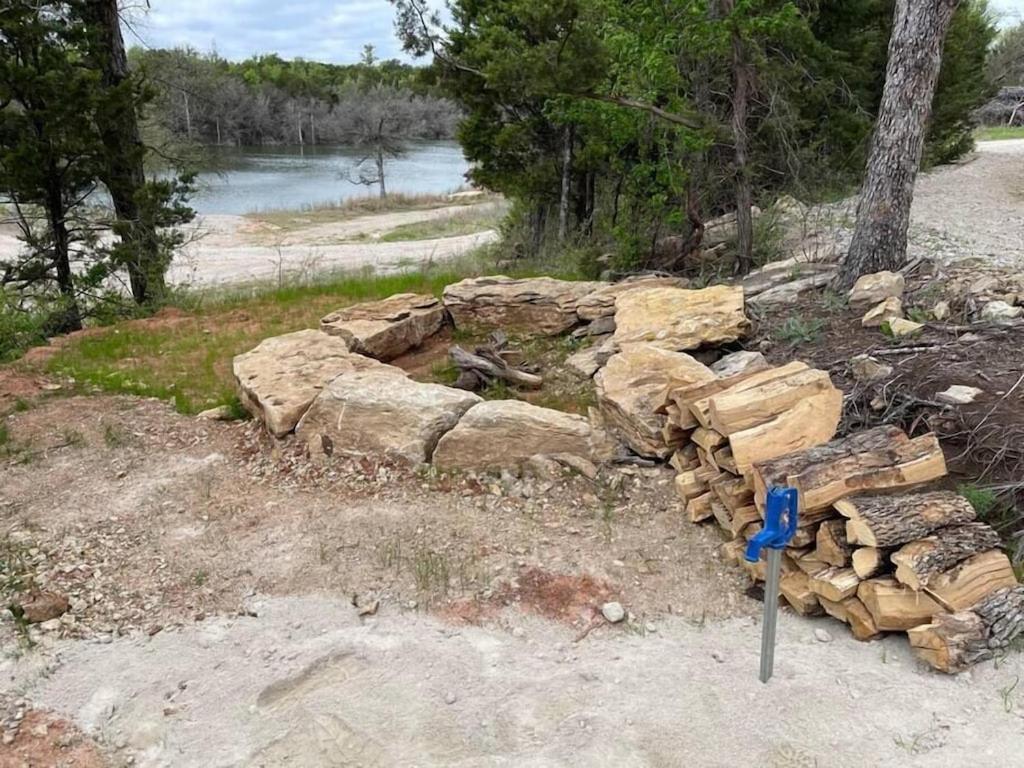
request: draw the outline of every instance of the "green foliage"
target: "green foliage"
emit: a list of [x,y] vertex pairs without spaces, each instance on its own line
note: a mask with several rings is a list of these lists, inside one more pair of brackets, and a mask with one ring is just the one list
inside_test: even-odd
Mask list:
[[825,322],[816,318],[808,319],[799,314],[788,318],[774,334],[775,338],[780,341],[796,345],[800,343],[812,343],[818,339]]
[[23,310],[9,292],[0,290],[0,363],[7,362],[19,358],[28,348],[46,343],[49,315],[38,308]]
[[959,486],[957,490],[960,495],[967,499],[974,509],[977,515],[980,520],[989,520],[993,512],[997,507],[999,502],[997,496],[994,491],[971,484]]

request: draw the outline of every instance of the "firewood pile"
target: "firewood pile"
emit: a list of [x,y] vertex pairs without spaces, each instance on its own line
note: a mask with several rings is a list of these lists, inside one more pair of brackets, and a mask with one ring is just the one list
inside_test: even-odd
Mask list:
[[670,461],[678,473],[675,484],[690,522],[714,521],[725,532],[724,559],[743,566],[755,583],[765,582],[765,561],[750,564],[743,559],[747,541],[761,530],[766,493],[773,485],[797,488],[801,507],[798,533],[784,553],[780,595],[801,616],[829,615],[847,624],[857,640],[871,640],[886,632],[906,632],[916,655],[938,669],[949,673],[998,654],[1024,633],[1024,592],[993,528],[976,520],[975,510],[965,498],[948,491],[922,491],[920,486],[946,476],[945,459],[935,434],[912,438],[896,427],[882,426],[833,441],[841,416],[843,396],[832,384],[828,374],[798,362],[770,369],[761,359],[711,381],[670,389],[664,398],[665,438],[676,450]]

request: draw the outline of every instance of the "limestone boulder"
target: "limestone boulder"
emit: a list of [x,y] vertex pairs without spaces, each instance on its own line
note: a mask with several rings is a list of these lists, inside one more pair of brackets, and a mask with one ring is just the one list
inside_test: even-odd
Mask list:
[[876,305],[891,297],[901,297],[905,288],[905,280],[903,275],[889,271],[883,271],[876,273],[861,276],[849,293],[848,302],[852,308],[861,308]]
[[981,315],[981,319],[986,322],[999,323],[1009,322],[1018,318],[1024,313],[1024,308],[1013,306],[1004,301],[990,301],[982,308]]
[[690,282],[684,278],[648,275],[632,277],[610,285],[605,285],[580,300],[578,307],[578,316],[585,321],[594,321],[600,318],[609,318],[615,316],[617,298],[626,292],[642,288],[665,287],[686,288]]
[[307,443],[314,454],[360,455],[391,458],[414,464],[429,462],[440,438],[455,426],[464,413],[482,401],[476,394],[436,384],[422,383],[378,369],[343,374],[332,379],[314,401],[295,429],[297,437]]
[[393,360],[409,350],[417,347],[440,330],[445,323],[446,311],[441,301],[432,296],[408,293],[395,295],[383,300],[359,304],[341,309],[326,316],[321,321],[321,331],[344,339],[352,351],[383,361]]
[[673,451],[666,443],[662,431],[666,424],[666,416],[658,413],[670,390],[716,379],[716,373],[685,353],[669,351],[650,344],[631,345],[609,359],[606,365],[595,377],[598,404],[606,426],[637,454],[652,458],[667,458]]
[[862,318],[862,327],[881,327],[885,322],[904,317],[901,297],[889,297],[868,311]]
[[803,297],[808,294],[822,289],[831,282],[838,270],[834,268],[828,270],[818,271],[811,275],[779,284],[765,290],[750,298],[748,303],[757,309],[765,310],[770,308],[795,304]]
[[241,402],[253,415],[264,423],[268,431],[278,437],[291,433],[300,419],[328,382],[342,373],[383,368],[391,376],[404,377],[405,373],[399,369],[352,352],[344,340],[317,330],[305,330],[266,339],[251,351],[235,357],[233,361],[233,372],[239,388]]
[[608,284],[597,282],[579,282],[559,280],[547,277],[524,279],[513,279],[502,275],[467,279],[446,287],[442,298],[457,327],[499,328],[503,330],[548,335],[560,335],[579,324],[578,306],[581,300]]
[[898,338],[908,337],[916,334],[923,330],[925,326],[923,323],[916,322],[906,319],[898,317],[884,322],[883,326],[887,326],[892,336]]
[[747,333],[751,324],[744,313],[744,292],[742,287],[718,285],[700,290],[688,290],[669,287],[660,287],[630,291],[619,296],[616,303],[616,331],[613,337],[620,348],[636,343],[649,343],[668,350],[679,351],[692,350],[706,344],[717,344],[735,341]]
[[578,351],[566,359],[565,364],[566,368],[577,376],[586,379],[592,378],[618,350],[612,339],[607,338],[602,342]]
[[514,400],[481,402],[469,409],[455,428],[441,438],[433,455],[433,464],[442,471],[455,470],[491,470],[517,467],[535,455],[549,455],[568,454],[592,459],[592,428],[586,418]]

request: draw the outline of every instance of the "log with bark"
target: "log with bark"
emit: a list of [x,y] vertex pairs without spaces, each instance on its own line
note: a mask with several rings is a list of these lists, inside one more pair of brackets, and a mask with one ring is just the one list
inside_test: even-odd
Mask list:
[[471,353],[457,345],[450,347],[449,357],[454,366],[459,370],[459,377],[453,386],[460,389],[475,391],[483,389],[497,381],[502,381],[517,387],[532,389],[539,389],[543,384],[543,377],[519,364],[522,355],[520,351],[509,348],[507,337],[499,331],[492,334],[489,344],[479,346]]
[[991,593],[1003,588],[1011,588],[1017,586],[1017,580],[1011,564],[1007,556],[999,550],[991,550],[971,557],[949,570],[934,577],[926,589],[927,593],[943,606],[945,610],[954,612],[966,609],[975,604]]
[[898,581],[918,590],[925,588],[935,576],[952,568],[973,555],[999,547],[1001,543],[1000,535],[989,525],[978,521],[941,528],[928,537],[908,543],[892,555],[891,559],[896,568],[895,575]]
[[840,500],[835,503],[835,509],[847,519],[847,538],[850,543],[873,547],[895,547],[927,535],[938,529],[951,525],[973,521],[977,514],[968,499],[948,491],[939,491],[897,496],[858,496]]
[[821,560],[835,567],[846,567],[850,564],[851,554],[851,549],[847,541],[844,522],[840,520],[827,520],[821,524],[817,531],[816,540],[817,554]]
[[1016,640],[1024,635],[1024,585],[997,590],[963,613],[937,613],[932,622],[908,630],[909,641],[917,656],[942,672],[954,673],[978,662],[992,659],[1005,652]]

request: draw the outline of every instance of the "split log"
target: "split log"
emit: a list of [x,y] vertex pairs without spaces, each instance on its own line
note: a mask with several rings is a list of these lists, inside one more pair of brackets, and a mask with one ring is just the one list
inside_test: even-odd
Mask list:
[[973,521],[977,514],[968,500],[948,490],[897,496],[862,496],[840,500],[835,503],[835,509],[847,519],[847,538],[852,543],[875,547],[893,547],[915,540],[945,526]]
[[824,562],[836,567],[845,567],[850,564],[851,556],[851,549],[847,542],[845,531],[845,523],[841,520],[826,520],[819,526],[816,537],[816,546],[818,557]]
[[855,639],[864,642],[879,638],[881,634],[876,626],[870,613],[858,597],[850,597],[840,602],[831,601],[818,597],[825,612],[848,625]]
[[809,578],[806,573],[798,570],[780,576],[780,591],[781,595],[797,614],[804,616],[812,616],[821,615],[822,609],[819,596],[812,591],[809,586]]
[[732,528],[732,512],[724,505],[712,494],[713,497],[710,503],[712,514],[722,529],[727,532],[731,532]]
[[932,622],[912,629],[908,632],[908,637],[915,654],[938,670],[950,673],[959,671],[975,663],[993,658],[1005,652],[1016,639],[1024,635],[1024,586],[997,590],[967,611],[953,614],[940,612]]
[[974,522],[942,528],[929,537],[908,543],[892,555],[891,560],[896,566],[895,577],[901,582],[915,589],[927,587],[934,576],[955,566],[973,555],[999,547],[1001,542],[998,532],[985,523]]
[[711,428],[710,415],[710,399],[720,393],[730,390],[738,390],[746,386],[755,386],[771,379],[788,376],[800,371],[808,370],[809,366],[801,362],[793,362],[785,366],[765,371],[748,371],[732,376],[675,390],[671,398],[683,409],[688,409],[702,427]]
[[715,464],[723,470],[735,475],[741,474],[738,468],[733,455],[731,447],[726,446],[712,453],[712,458]]
[[676,449],[680,448],[690,442],[690,432],[682,429],[671,422],[666,422],[661,431],[662,437],[666,446]]
[[714,430],[698,427],[691,435],[692,442],[702,449],[709,455],[713,455],[714,451],[726,443],[726,437]]
[[747,475],[755,463],[767,461],[820,445],[833,438],[842,416],[843,394],[839,389],[831,388],[817,392],[771,420],[752,428],[734,433],[730,437],[731,457],[738,473]]
[[833,567],[817,558],[816,553],[812,552],[794,560],[800,570],[812,578],[828,570]]
[[741,478],[728,477],[723,479],[716,480],[709,484],[712,491],[714,491],[722,503],[732,511],[753,504],[753,493],[747,486],[745,481]]
[[746,543],[741,539],[733,539],[723,544],[721,548],[721,554],[724,561],[732,565],[740,565],[745,556]]
[[[742,565],[751,579],[755,583],[765,583],[767,574],[767,562],[764,556],[754,564],[744,559]],[[781,558],[781,572],[783,576],[790,574],[800,572],[794,561],[784,552]]]
[[452,346],[449,351],[449,356],[454,366],[460,370],[460,375],[454,386],[461,389],[473,390],[480,389],[498,379],[513,385],[530,389],[539,389],[543,384],[543,377],[511,367],[499,354],[490,354],[484,355],[471,353],[458,346]]
[[715,498],[714,493],[708,492],[688,500],[685,510],[685,514],[692,523],[699,523],[711,519],[714,515],[711,505],[712,500]]
[[811,576],[809,583],[811,590],[820,596],[833,601],[838,602],[857,594],[858,587],[861,582],[852,569],[828,568]]
[[869,611],[876,626],[880,631],[906,631],[920,625],[929,623],[934,615],[944,612],[942,607],[924,592],[917,592],[887,576],[862,582],[857,591],[857,596]]
[[674,483],[677,492],[684,501],[688,501],[709,491],[707,484],[698,475],[698,471],[687,471],[676,476]]
[[801,548],[808,547],[815,543],[817,530],[813,524],[805,527],[799,527],[790,543],[791,547]]
[[873,547],[862,547],[853,551],[851,559],[853,568],[858,577],[865,581],[881,573],[889,568],[888,555],[886,551]]
[[752,469],[755,494],[758,505],[763,506],[768,488],[786,485],[789,477],[798,475],[814,466],[829,465],[859,454],[880,450],[908,443],[910,439],[900,428],[889,426],[881,426],[796,453],[767,461],[755,462]]
[[934,577],[926,591],[939,602],[950,612],[965,610],[999,589],[1016,587],[1018,583],[1010,561],[1002,551],[993,550],[973,556],[949,570]]
[[738,508],[733,511],[730,530],[734,537],[742,537],[748,526],[753,525],[761,526],[761,519],[756,507],[752,505]]
[[[669,461],[670,466],[674,468],[677,472],[683,472],[695,470],[701,466],[696,454],[696,447],[691,443],[674,452]],[[693,447],[692,457],[688,453],[685,449],[689,447]]]
[[705,449],[697,445],[697,454],[701,466],[713,469],[717,473],[722,472],[713,458],[713,453],[705,450]]
[[[932,433],[889,448],[858,454],[834,462],[813,466],[786,480],[785,484],[798,490],[802,510],[821,510],[855,493],[873,490],[884,490],[913,487],[946,475],[945,459],[937,437]],[[854,541],[848,530],[848,540]],[[861,543],[873,544],[869,539]]]
[[835,389],[827,372],[813,369],[800,370],[790,374],[778,375],[784,368],[764,372],[736,386],[709,398],[709,420],[713,429],[723,435],[727,436],[765,424],[805,400],[823,391]]

